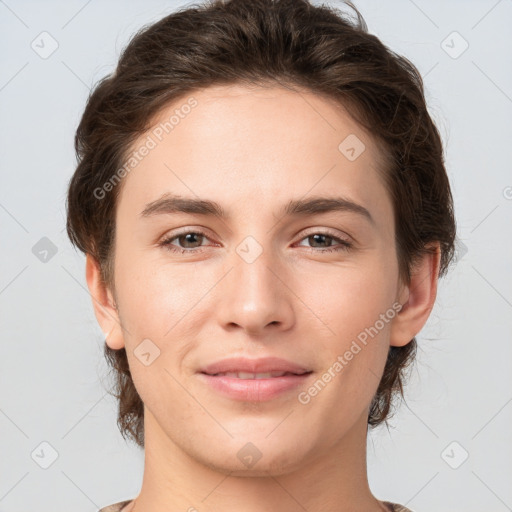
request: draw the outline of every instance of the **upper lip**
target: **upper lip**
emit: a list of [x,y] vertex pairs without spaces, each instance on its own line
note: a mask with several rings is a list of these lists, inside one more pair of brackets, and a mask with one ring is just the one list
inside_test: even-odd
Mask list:
[[212,375],[219,373],[232,372],[264,373],[266,372],[279,371],[297,374],[307,373],[312,371],[305,367],[287,360],[275,357],[269,357],[253,359],[238,357],[228,358],[213,363],[201,368],[200,372]]

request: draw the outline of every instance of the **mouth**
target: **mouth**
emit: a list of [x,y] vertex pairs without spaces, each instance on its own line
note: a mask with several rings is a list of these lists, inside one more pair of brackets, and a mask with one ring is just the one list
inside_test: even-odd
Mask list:
[[311,373],[306,371],[298,373],[289,372],[281,371],[276,371],[255,373],[239,371],[240,372],[221,372],[213,374],[210,374],[203,372],[200,373],[216,377],[221,376],[239,379],[267,379],[279,377],[299,375],[303,375]]
[[[248,374],[257,376],[264,375],[262,378],[280,377],[286,373],[300,375],[310,371],[309,367],[285,359],[274,357],[263,357],[256,359],[252,359],[244,357],[231,357],[210,364],[200,369],[200,372],[210,375],[226,374],[230,373],[239,375]],[[244,377],[248,379],[253,377]]]
[[260,402],[272,400],[305,384],[313,373],[313,371],[295,363],[283,359],[273,358],[263,358],[254,360],[243,358],[231,358],[214,363],[204,368],[198,372],[198,376],[208,387],[212,391],[233,400],[255,402]]

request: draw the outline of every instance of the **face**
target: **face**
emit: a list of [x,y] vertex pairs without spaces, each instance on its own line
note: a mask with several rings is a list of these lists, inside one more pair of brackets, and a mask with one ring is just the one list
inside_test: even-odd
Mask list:
[[[284,472],[336,448],[354,426],[364,424],[387,358],[400,293],[392,203],[384,185],[379,150],[368,134],[339,106],[315,94],[282,89],[217,86],[193,94],[194,108],[182,108],[190,98],[182,99],[160,113],[153,128],[133,146],[140,148],[149,137],[156,143],[124,179],[116,210],[115,269],[115,295],[133,380],[145,406],[146,436],[159,435],[188,455],[208,466],[241,473]],[[254,468],[242,465],[244,454],[262,456]],[[181,112],[168,134],[161,127],[177,109]],[[229,358],[246,358],[224,367],[210,366]],[[253,373],[278,372],[252,379],[237,370]],[[224,371],[236,373],[213,376]]]

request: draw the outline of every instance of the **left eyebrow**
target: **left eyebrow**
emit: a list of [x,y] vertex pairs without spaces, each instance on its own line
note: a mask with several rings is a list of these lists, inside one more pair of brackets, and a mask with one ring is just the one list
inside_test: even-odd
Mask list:
[[283,216],[300,216],[320,214],[334,211],[349,212],[355,213],[361,216],[375,226],[375,221],[368,210],[363,206],[343,197],[313,197],[306,200],[291,200],[283,209]]
[[[149,217],[160,214],[186,213],[217,217],[221,219],[229,219],[230,217],[228,213],[219,203],[209,200],[183,197],[165,193],[162,197],[145,205],[144,209],[139,216],[144,217]],[[363,206],[343,197],[327,197],[315,196],[307,199],[291,200],[282,208],[280,216],[286,217],[314,215],[336,211],[357,213],[375,226],[375,221],[368,210]]]

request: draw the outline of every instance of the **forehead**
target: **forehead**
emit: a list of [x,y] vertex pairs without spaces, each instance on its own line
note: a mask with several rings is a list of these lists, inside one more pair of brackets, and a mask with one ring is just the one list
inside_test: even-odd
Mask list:
[[295,91],[280,87],[251,87],[238,85],[208,87],[180,98],[160,111],[153,121],[152,126],[131,148],[135,151],[145,145],[151,147],[124,179],[118,209],[137,209],[139,214],[147,203],[153,201],[166,192],[187,197],[208,198],[246,215],[262,215],[275,204],[281,206],[287,201],[308,195],[341,195],[372,207],[377,217],[391,206],[384,187],[381,151],[371,136],[334,100],[305,90]]

